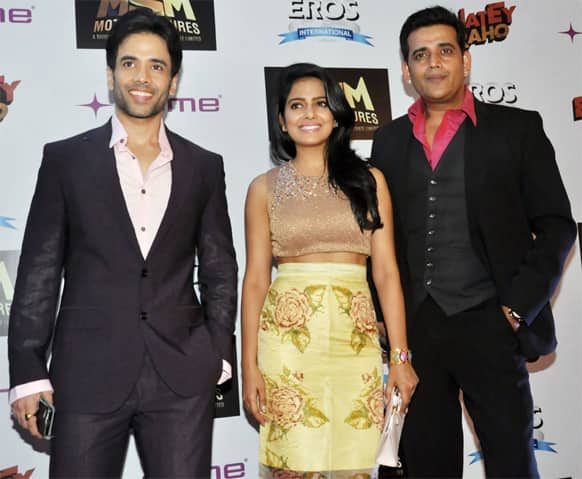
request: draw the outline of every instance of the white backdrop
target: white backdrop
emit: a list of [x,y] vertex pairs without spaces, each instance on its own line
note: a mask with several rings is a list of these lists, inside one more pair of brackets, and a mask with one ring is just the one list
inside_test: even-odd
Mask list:
[[[338,22],[370,37],[369,43],[321,37],[279,44],[281,34],[296,30],[299,21],[289,18],[292,8],[316,2],[305,0],[216,0],[215,5],[217,51],[186,51],[178,94],[179,98],[218,98],[219,112],[172,111],[166,118],[170,128],[209,149],[222,153],[225,159],[228,197],[239,264],[244,267],[243,205],[247,187],[252,178],[269,168],[264,73],[264,66],[283,66],[296,61],[309,61],[332,67],[388,68],[393,118],[405,113],[413,98],[404,88],[400,72],[398,33],[403,20],[412,12],[435,3],[424,0],[395,0],[324,1],[334,13],[342,3],[360,15],[356,21]],[[105,58],[103,50],[77,50],[74,3],[42,0],[0,0],[0,86],[19,80],[6,118],[0,123],[0,253],[19,250],[43,144],[103,124],[112,113],[111,105],[96,110],[83,106],[95,96],[100,103],[109,104],[105,78]],[[558,162],[578,221],[582,221],[582,193],[580,189],[582,141],[582,121],[573,121],[573,98],[582,96],[582,33],[582,0],[517,0],[499,3],[507,8],[515,6],[506,39],[471,47],[473,62],[471,81],[477,91],[485,91],[484,101],[499,101],[504,90],[504,103],[541,111],[547,133],[556,148]],[[578,351],[582,342],[580,290],[582,279],[580,252],[577,245],[571,254],[561,286],[554,303],[560,345],[556,353],[532,365],[532,384],[535,404],[540,410],[535,417],[538,450],[536,454],[543,478],[582,477],[582,362]],[[41,445],[24,442],[10,419],[7,403],[8,374],[5,336],[0,341],[0,478],[16,472],[24,477],[47,477],[48,456]],[[257,478],[257,434],[243,416],[216,420],[213,453],[213,479]],[[483,477],[481,462],[471,463],[478,448],[467,428],[465,477]],[[465,15],[484,10],[488,2],[472,0],[448,0],[443,4],[455,11],[464,7]],[[124,478],[140,477],[141,472],[133,446],[129,452]],[[3,280],[0,287],[0,319],[10,305],[10,281]],[[365,156],[369,154],[370,141],[358,141],[355,147]]]

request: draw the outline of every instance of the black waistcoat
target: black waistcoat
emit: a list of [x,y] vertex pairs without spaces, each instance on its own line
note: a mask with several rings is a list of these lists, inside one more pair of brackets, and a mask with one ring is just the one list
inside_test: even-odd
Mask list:
[[412,288],[412,306],[415,311],[428,293],[448,316],[467,309],[495,296],[496,289],[488,269],[482,264],[472,248],[467,213],[464,174],[464,147],[466,120],[448,146],[434,171],[430,167],[422,146],[415,138],[409,152],[408,210],[407,219],[408,244],[407,249]]

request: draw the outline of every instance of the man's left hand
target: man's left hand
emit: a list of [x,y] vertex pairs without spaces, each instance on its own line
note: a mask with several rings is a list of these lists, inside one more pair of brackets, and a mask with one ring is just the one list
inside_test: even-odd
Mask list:
[[507,320],[510,324],[515,333],[516,333],[520,326],[520,322],[513,317],[510,311],[510,308],[502,304],[501,308]]

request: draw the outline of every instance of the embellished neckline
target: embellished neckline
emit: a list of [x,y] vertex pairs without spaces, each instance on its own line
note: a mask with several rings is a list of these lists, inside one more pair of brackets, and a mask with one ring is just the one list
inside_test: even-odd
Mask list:
[[295,160],[291,160],[287,162],[287,164],[293,171],[297,177],[310,178],[315,178],[319,179],[326,178],[327,180],[327,172],[325,169],[324,172],[320,175],[306,175],[300,172],[298,168],[294,165]]
[[272,208],[275,208],[283,201],[290,198],[294,198],[305,201],[311,199],[328,197],[337,195],[335,189],[329,185],[328,179],[327,175],[317,176],[305,176],[298,172],[293,165],[288,162],[280,167],[274,189],[273,196]]
[[312,176],[304,175],[289,161],[286,166],[290,177],[289,179],[293,185],[297,195],[305,199],[307,198],[316,197],[322,193],[328,195],[331,189],[329,186],[327,175],[323,174],[319,176]]

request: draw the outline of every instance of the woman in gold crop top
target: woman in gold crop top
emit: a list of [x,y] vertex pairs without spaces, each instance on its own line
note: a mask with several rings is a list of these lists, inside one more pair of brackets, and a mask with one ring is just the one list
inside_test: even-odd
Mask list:
[[[362,161],[350,147],[350,134],[354,125],[354,116],[341,89],[325,70],[313,64],[293,64],[280,72],[278,106],[271,146],[272,154],[279,166],[256,178],[249,187],[245,211],[246,235],[246,263],[242,302],[243,340],[242,360],[244,404],[261,425],[259,464],[261,478],[362,479],[371,477],[383,419],[384,396],[382,363],[375,316],[366,279],[366,258],[372,256],[372,271],[396,364],[391,365],[386,392],[398,386],[406,408],[419,381],[410,363],[406,334],[404,305],[394,250],[390,196],[382,174]],[[278,261],[277,278],[271,283],[272,257]]]

